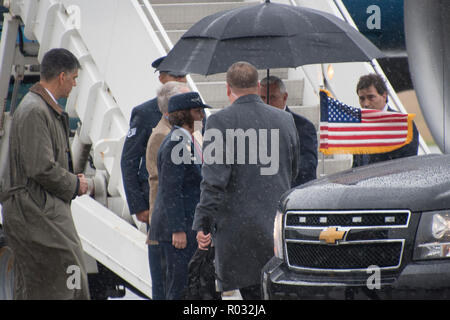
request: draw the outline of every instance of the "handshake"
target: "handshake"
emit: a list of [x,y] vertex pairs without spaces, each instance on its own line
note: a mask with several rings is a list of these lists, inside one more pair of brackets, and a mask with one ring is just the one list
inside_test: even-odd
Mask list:
[[79,180],[79,184],[78,195],[79,196],[87,194],[88,195],[93,196],[95,192],[94,182],[93,179],[86,178],[84,174],[78,174],[77,176]]

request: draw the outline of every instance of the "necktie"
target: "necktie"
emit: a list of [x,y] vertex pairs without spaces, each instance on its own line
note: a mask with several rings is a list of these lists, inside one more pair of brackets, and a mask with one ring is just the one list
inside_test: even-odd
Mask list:
[[197,154],[200,160],[201,158],[201,163],[203,163],[203,160],[202,149],[197,141],[192,134],[191,137],[193,142],[194,148],[195,149],[194,154],[196,157],[197,159]]

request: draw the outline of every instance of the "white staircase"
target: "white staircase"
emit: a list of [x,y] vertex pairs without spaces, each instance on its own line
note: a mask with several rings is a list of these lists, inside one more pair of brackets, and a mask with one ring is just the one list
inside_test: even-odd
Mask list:
[[86,146],[90,147],[96,169],[96,179],[103,195],[95,200],[86,196],[78,198],[72,202],[72,214],[85,251],[88,255],[101,263],[146,295],[151,298],[151,284],[144,230],[136,228],[130,219],[121,177],[120,158],[124,139],[128,130],[130,116],[132,107],[154,97],[159,83],[151,67],[151,62],[165,53],[148,19],[142,2],[138,0],[129,1],[117,0],[60,0],[22,1],[10,1],[11,19],[20,19],[24,26],[24,33],[28,39],[36,40],[40,46],[38,60],[41,61],[43,54],[53,47],[64,47],[72,51],[78,58],[82,66],[77,83],[67,102],[66,109],[72,117],[79,117],[81,124],[72,144],[74,162],[80,161],[80,151]]

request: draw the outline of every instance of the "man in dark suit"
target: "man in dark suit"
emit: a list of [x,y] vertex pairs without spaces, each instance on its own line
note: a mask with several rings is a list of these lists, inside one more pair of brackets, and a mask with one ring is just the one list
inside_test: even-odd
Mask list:
[[[394,112],[395,111],[388,106],[388,91],[384,80],[378,74],[369,74],[361,77],[360,78],[357,85],[356,91],[358,95],[361,108],[374,109],[384,111]],[[355,154],[353,157],[353,167],[356,167],[378,162],[417,155],[418,151],[419,137],[418,131],[413,121],[413,138],[410,143],[400,148],[390,152],[374,154]]]
[[[301,160],[300,167],[300,172],[292,187],[300,185],[312,180],[316,179],[316,174],[318,162],[318,151],[317,132],[315,126],[306,118],[298,114],[291,111],[287,106],[288,93],[285,85],[281,79],[275,76],[269,76],[269,78],[262,79],[260,83],[261,86],[260,95],[263,101],[268,104],[279,109],[284,110],[292,114],[298,133],[300,141],[300,156]],[[269,101],[267,101],[267,85],[269,85]]]
[[162,143],[159,149],[157,162],[159,182],[158,190],[150,224],[149,239],[153,241],[158,241],[161,247],[166,264],[166,299],[171,300],[181,299],[187,286],[188,264],[197,247],[196,234],[192,229],[195,209],[200,197],[201,167],[201,149],[193,136],[195,127],[193,123],[200,124],[204,116],[203,108],[210,108],[203,104],[197,92],[189,92],[175,95],[170,98],[168,107],[169,117],[169,122],[173,127]]
[[[221,291],[239,289],[244,299],[261,299],[260,277],[262,268],[273,255],[273,223],[281,195],[290,188],[298,173],[299,163],[299,140],[293,117],[289,114],[265,104],[259,96],[258,74],[256,68],[247,62],[236,62],[227,71],[227,95],[232,105],[208,117],[204,138],[203,149],[204,163],[202,169],[203,176],[200,201],[196,209],[193,229],[197,231],[197,239],[200,249],[205,249],[211,240],[211,234],[204,234],[202,225],[206,219],[214,222],[213,242],[215,249],[215,265]],[[266,158],[270,154],[271,160]]]
[[[162,116],[157,104],[157,97],[133,108],[130,120],[130,128],[124,143],[121,159],[121,166],[124,188],[130,213],[136,215],[137,220],[144,223],[148,223],[149,215],[149,196],[148,173],[146,169],[145,159],[147,143],[153,129],[158,123]],[[165,57],[161,57],[153,62],[151,66],[159,71],[159,80],[163,84],[169,81],[173,81],[186,82],[186,75],[174,72],[168,72],[157,69]]]

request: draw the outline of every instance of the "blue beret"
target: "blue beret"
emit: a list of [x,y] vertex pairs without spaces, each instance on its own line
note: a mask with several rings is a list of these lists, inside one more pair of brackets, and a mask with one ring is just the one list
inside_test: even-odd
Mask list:
[[167,73],[170,75],[174,77],[185,77],[186,75],[186,73],[179,72],[173,71],[160,70],[159,67],[160,65],[166,57],[167,56],[162,56],[164,57],[161,57],[152,62],[151,66],[156,69],[155,72],[158,71]]
[[169,113],[181,110],[185,110],[197,108],[211,108],[210,106],[203,104],[199,94],[196,92],[189,92],[175,95],[170,98],[168,104],[168,111]]

